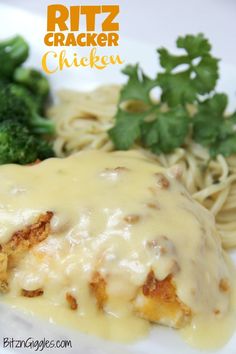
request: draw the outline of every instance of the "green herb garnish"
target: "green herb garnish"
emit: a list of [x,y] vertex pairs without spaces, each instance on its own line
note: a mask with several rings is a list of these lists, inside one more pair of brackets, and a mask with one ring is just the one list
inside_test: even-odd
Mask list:
[[[119,105],[115,119],[115,126],[109,130],[109,135],[117,149],[124,150],[131,148],[136,142],[156,153],[168,153],[184,144],[187,136],[191,136],[193,140],[208,148],[211,156],[215,157],[218,153],[228,156],[236,152],[236,136],[235,132],[236,118],[236,113],[229,116],[225,115],[228,100],[225,94],[215,92],[215,87],[219,76],[218,71],[218,60],[212,56],[210,42],[201,34],[177,38],[176,46],[184,52],[180,55],[174,55],[164,48],[158,49],[160,63],[163,70],[153,79],[147,76],[137,64],[126,66],[122,73],[128,76],[128,80],[121,90]],[[160,101],[156,102],[151,98],[151,92],[153,88],[161,89]],[[139,109],[129,109],[129,102],[135,102]],[[195,113],[191,114],[188,105],[193,104]]]

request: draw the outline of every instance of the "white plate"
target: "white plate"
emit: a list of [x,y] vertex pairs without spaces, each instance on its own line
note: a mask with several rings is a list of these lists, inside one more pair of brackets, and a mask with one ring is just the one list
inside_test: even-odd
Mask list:
[[[21,313],[13,311],[0,304],[1,317],[0,315],[0,337],[1,344],[3,337],[13,337],[16,339],[24,339],[31,337],[39,340],[44,338],[51,339],[71,339],[73,348],[64,350],[70,353],[85,354],[117,354],[122,352],[124,354],[174,354],[199,354],[210,353],[207,351],[201,351],[191,348],[186,344],[182,340],[174,330],[157,326],[152,331],[149,337],[132,345],[124,345],[108,342],[54,325],[46,323],[37,319],[27,317]],[[36,67],[41,67],[41,55],[46,49],[43,43],[43,37],[46,27],[45,19],[15,8],[4,5],[0,5],[0,28],[1,37],[4,38],[19,33],[23,35],[30,44],[31,50],[31,54],[27,64]],[[113,66],[101,71],[88,69],[84,68],[80,69],[68,69],[50,76],[49,78],[54,91],[59,88],[75,88],[85,90],[93,88],[98,84],[109,83],[121,83],[125,80],[124,76],[120,72],[121,66]],[[148,74],[154,75],[158,68],[157,59],[155,55],[155,48],[149,45],[129,40],[122,40],[119,49],[119,53],[126,63],[133,63],[140,62],[142,66]],[[230,98],[230,109],[235,108],[236,86],[236,72],[235,68],[225,63],[221,63],[221,79],[218,86],[219,90],[227,92]],[[220,354],[236,354],[236,333],[224,348],[213,352]],[[89,50],[79,50],[80,56]],[[26,349],[17,349],[17,352],[26,352]],[[2,351],[2,345],[0,344],[0,354]],[[56,348],[55,352],[59,352],[61,350]],[[103,51],[99,49],[101,56]],[[6,353],[6,349],[2,352]],[[10,349],[10,353],[14,352]]]

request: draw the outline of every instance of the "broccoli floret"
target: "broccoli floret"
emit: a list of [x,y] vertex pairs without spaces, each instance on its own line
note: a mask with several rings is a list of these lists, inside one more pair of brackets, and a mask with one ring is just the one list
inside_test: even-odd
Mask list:
[[45,75],[39,71],[31,68],[20,67],[15,70],[14,75],[14,80],[18,83],[23,85],[29,89],[34,95],[38,95],[43,97],[48,96],[50,88],[49,83]]
[[14,84],[10,84],[0,89],[0,122],[7,120],[15,121],[20,122],[25,125],[36,134],[54,134],[55,128],[53,122],[42,117],[38,114],[37,109],[37,102],[34,101],[34,98],[27,89],[18,85]]
[[[40,139],[42,140],[37,140],[37,148],[38,154],[37,156],[39,160],[44,160],[50,157],[54,157],[55,155],[54,150],[53,152],[52,144],[47,141],[48,140],[44,140]],[[36,138],[35,139],[36,141]]]
[[0,90],[8,85],[10,82],[9,80],[4,78],[0,78]]
[[19,35],[14,37],[0,42],[0,78],[11,78],[13,75],[14,70],[19,66],[28,58],[29,52],[29,47],[25,40],[20,36]]
[[5,121],[0,123],[0,164],[12,163],[25,164],[32,163],[38,159],[42,160],[54,156],[54,153],[51,146],[48,142],[44,140],[40,140],[40,138],[32,135],[27,128],[18,122],[10,121]]
[[39,71],[31,68],[20,67],[15,70],[14,74],[14,78],[15,82],[25,87],[33,94],[35,99],[38,103],[39,111],[41,111],[44,107],[48,97],[49,96],[50,88],[48,80],[45,75]]

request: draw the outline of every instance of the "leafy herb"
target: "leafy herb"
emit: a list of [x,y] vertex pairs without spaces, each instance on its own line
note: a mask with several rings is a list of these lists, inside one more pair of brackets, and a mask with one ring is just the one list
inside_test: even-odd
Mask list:
[[139,113],[133,114],[119,109],[116,115],[116,126],[110,130],[109,134],[115,145],[119,150],[125,150],[129,149],[133,145],[135,141],[141,137],[141,123],[145,117],[145,113]]
[[[139,143],[158,154],[162,152],[167,153],[184,144],[187,136],[192,134],[192,139],[204,146],[208,147],[212,158],[220,153],[226,156],[236,153],[236,139],[235,135],[236,113],[225,117],[228,100],[225,94],[214,92],[218,77],[218,60],[211,55],[211,46],[209,42],[202,34],[178,37],[176,42],[177,48],[182,50],[182,55],[174,55],[164,48],[158,49],[159,59],[163,72],[158,73],[155,78],[148,77],[138,65],[129,65],[124,68],[123,73],[128,76],[128,80],[121,90],[119,105],[116,116],[115,126],[109,130],[109,135],[117,149],[126,150],[132,147],[135,143]],[[152,89],[157,87],[161,89],[160,102],[155,102],[151,96]],[[188,107],[189,103],[194,105],[196,113],[192,116]],[[139,109],[129,109],[129,102],[134,102]]]
[[[167,102],[169,106],[175,106],[179,104],[192,103],[196,100],[198,95],[202,95],[210,92],[215,87],[218,76],[218,60],[210,55],[211,46],[206,38],[204,38],[202,34],[196,35],[198,36],[189,35],[177,38],[177,48],[181,48],[185,51],[184,55],[180,56],[171,55],[166,49],[159,49],[158,52],[160,56],[160,63],[166,72],[158,74],[158,83],[162,90],[162,94],[161,97],[162,101]],[[175,70],[184,65],[187,67],[183,70]]]
[[158,154],[162,152],[167,153],[178,147],[184,143],[185,138],[188,131],[188,117],[185,110],[180,107],[176,108],[164,113],[160,112],[157,113],[156,119],[150,122],[144,122],[142,128],[142,139],[144,146],[150,148],[153,152]]
[[[120,99],[120,103],[134,100],[142,103],[142,112],[130,112],[120,107],[116,115],[116,125],[108,133],[115,144],[116,148],[126,150],[130,148],[138,139],[142,141],[143,145],[158,153],[162,151],[169,152],[183,143],[188,130],[188,122],[187,113],[185,109],[181,107],[176,107],[166,112],[162,112],[160,104],[153,103],[150,96],[151,89],[157,85],[157,80],[153,80],[145,75],[138,65],[128,65],[123,71],[129,78],[127,83],[121,91]],[[148,121],[149,117],[152,120]]]
[[234,153],[236,153],[236,112],[230,116],[226,116],[225,113],[228,101],[226,94],[215,94],[210,98],[198,104],[198,113],[194,116],[193,133],[193,138],[199,143],[205,146],[210,148],[210,153],[212,157],[214,157],[219,154],[223,154],[225,156],[229,156]]
[[121,91],[120,102],[123,102],[129,100],[138,100],[143,102],[147,104],[151,104],[150,92],[152,88],[156,86],[156,80],[153,80],[146,75],[145,76],[144,72],[140,69],[138,64],[134,65],[128,65],[124,68],[122,72],[129,77],[127,84],[125,85]]
[[221,125],[225,120],[223,115],[227,104],[227,96],[224,94],[216,94],[211,98],[207,99],[204,101],[198,104],[198,111],[194,117],[194,127],[193,136],[196,141],[204,146],[208,146],[215,142],[217,138],[219,133],[219,129]]

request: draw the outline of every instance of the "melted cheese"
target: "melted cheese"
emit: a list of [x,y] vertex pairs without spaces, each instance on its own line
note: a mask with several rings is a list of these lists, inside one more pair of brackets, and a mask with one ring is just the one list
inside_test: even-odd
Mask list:
[[201,349],[217,349],[225,345],[233,335],[236,327],[236,281],[235,283],[236,276],[236,272],[235,267],[232,261],[229,256],[225,254],[224,256],[229,268],[232,280],[231,284],[230,301],[230,307],[228,312],[223,316],[218,317],[214,316],[208,316],[204,313],[196,315],[192,320],[191,324],[180,330],[180,334],[185,341],[192,346]]
[[[111,326],[111,318],[123,319],[114,324],[115,331],[109,330],[109,337],[114,338],[119,326],[126,328],[122,322],[127,319],[128,328],[120,333],[125,334],[131,326],[134,336],[147,330],[147,322],[135,317],[132,313],[132,301],[137,291],[144,283],[148,273],[153,270],[157,279],[162,280],[172,273],[178,296],[183,303],[190,307],[196,318],[202,315],[210,321],[225,317],[229,309],[229,294],[219,290],[220,279],[229,279],[230,275],[222,251],[219,237],[212,214],[192,200],[184,188],[174,177],[170,171],[166,171],[149,158],[138,152],[122,152],[108,153],[91,151],[78,154],[65,159],[50,159],[34,166],[4,165],[0,169],[0,243],[8,242],[14,232],[34,222],[41,213],[51,210],[54,214],[51,224],[51,233],[48,238],[30,250],[11,273],[10,282],[10,294],[4,297],[17,306],[29,307],[35,313],[39,312],[38,308],[51,308],[51,320],[61,323],[60,318],[68,318],[65,311],[70,311],[69,322],[79,326],[83,321],[82,329],[88,332],[94,332],[91,318],[109,323],[105,328]],[[94,271],[98,271],[107,281],[108,300],[105,309],[109,316],[98,314],[95,300],[92,296],[88,284]],[[22,288],[27,290],[44,289],[44,295],[39,299],[23,299],[20,305],[19,295]],[[67,292],[71,293],[78,301],[77,311],[68,310],[65,298]],[[170,185],[162,189],[158,179],[160,173],[167,175]],[[43,301],[46,307],[39,306]]]

